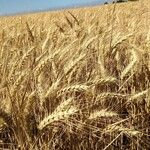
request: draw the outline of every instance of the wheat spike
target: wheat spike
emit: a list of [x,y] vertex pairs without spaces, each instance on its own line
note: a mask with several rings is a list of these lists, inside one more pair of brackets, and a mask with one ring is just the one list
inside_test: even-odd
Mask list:
[[68,12],[76,22],[79,26],[79,22],[77,18],[78,17],[75,17],[69,10]]
[[92,42],[98,38],[98,36],[94,36],[96,37],[93,37],[83,43],[81,47],[84,49],[88,47]]
[[107,75],[108,77],[108,73],[107,70],[106,70],[104,65],[104,61],[102,61],[102,59],[99,55],[98,58],[98,63],[100,72],[102,77],[105,78]]
[[22,72],[24,73],[21,73],[14,84],[11,89],[12,95],[14,95],[17,90],[18,87],[21,83],[25,77],[26,76],[26,72]]
[[31,30],[27,21],[26,24],[27,31],[31,41],[34,42],[35,39]]
[[47,48],[48,50],[48,45],[50,41],[50,31],[49,31],[45,40],[42,45],[42,51],[46,50]]
[[36,48],[34,47],[33,47],[29,49],[22,57],[20,61],[19,66],[22,67],[24,66],[24,64],[32,53],[32,51]]
[[103,109],[99,111],[95,111],[94,113],[91,113],[88,119],[90,119],[90,120],[102,117],[113,117],[118,116],[118,114],[114,112],[110,111],[107,110],[107,109]]
[[130,95],[129,101],[133,101],[142,97],[149,93],[150,89],[147,89],[143,91],[138,93],[131,96]]
[[109,76],[104,78],[98,79],[100,77],[96,77],[93,82],[93,83],[97,85],[98,84],[102,84],[113,83],[117,83],[118,82],[116,78],[114,77]]
[[57,82],[54,82],[46,92],[45,97],[46,99],[49,95],[52,96],[53,94],[57,94],[57,93],[59,89],[59,86],[62,79],[63,78],[59,78],[55,81]]
[[98,95],[97,96],[96,101],[98,101],[105,98],[120,98],[125,99],[123,98],[127,98],[131,95],[117,93],[105,92],[103,93],[102,93]]
[[89,87],[85,85],[74,85],[64,88],[58,92],[57,93],[58,96],[63,95],[65,93],[78,91],[79,92],[87,92],[89,89]]
[[85,58],[86,54],[84,54],[80,55],[75,61],[73,61],[67,65],[64,69],[65,73],[65,75],[68,75],[72,70],[79,62]]
[[133,56],[132,60],[126,67],[121,74],[121,79],[122,79],[131,71],[133,67],[136,63],[138,59],[138,56],[135,50],[133,49],[131,50],[132,54],[132,58]]
[[119,132],[123,132],[123,133],[128,135],[132,137],[134,136],[138,136],[142,134],[141,132],[136,130],[133,128],[127,128],[122,126],[116,125],[109,125],[105,128],[105,132],[116,132],[114,131]]
[[78,111],[77,108],[72,105],[72,98],[69,99],[63,102],[57,107],[53,113],[46,117],[39,123],[38,128],[41,130],[47,126],[53,123],[54,122],[64,120],[68,118],[69,118],[69,116],[74,114]]
[[49,63],[51,62],[52,58],[50,57],[48,57],[46,58],[38,64],[38,65],[35,69],[34,74],[35,72],[35,76],[38,76],[41,72],[44,67]]
[[[113,50],[114,49],[120,44],[125,41],[129,38],[133,36],[133,34],[129,34],[125,36],[124,36],[120,38],[120,37],[115,40],[117,41],[113,44],[112,48],[113,46]],[[119,40],[118,41],[118,39],[119,39]]]

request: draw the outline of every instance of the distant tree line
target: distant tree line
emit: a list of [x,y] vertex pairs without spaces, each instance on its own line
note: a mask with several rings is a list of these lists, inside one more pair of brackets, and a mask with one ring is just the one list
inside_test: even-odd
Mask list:
[[114,4],[116,2],[116,3],[127,2],[129,0],[117,0],[117,1],[113,1]]
[[[111,3],[119,3],[131,1],[139,1],[137,0],[115,0]],[[105,5],[109,3],[107,2],[104,3]]]

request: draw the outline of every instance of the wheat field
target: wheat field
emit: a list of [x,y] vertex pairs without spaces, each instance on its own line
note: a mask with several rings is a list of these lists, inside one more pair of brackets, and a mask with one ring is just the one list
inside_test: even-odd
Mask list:
[[0,147],[13,149],[30,150],[150,150],[150,49],[150,4],[149,0],[140,0],[137,2],[132,2],[126,3],[75,9],[71,9],[60,11],[39,13],[5,17],[0,17],[0,116]]

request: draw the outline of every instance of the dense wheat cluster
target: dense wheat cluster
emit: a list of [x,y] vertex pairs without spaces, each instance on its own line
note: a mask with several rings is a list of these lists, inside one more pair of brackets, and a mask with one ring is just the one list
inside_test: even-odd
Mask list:
[[0,117],[0,147],[5,144],[13,149],[20,147],[21,150],[122,150],[150,150],[150,47],[150,17],[149,0],[122,4],[116,4],[98,7],[69,10],[57,12],[26,15],[0,18]]

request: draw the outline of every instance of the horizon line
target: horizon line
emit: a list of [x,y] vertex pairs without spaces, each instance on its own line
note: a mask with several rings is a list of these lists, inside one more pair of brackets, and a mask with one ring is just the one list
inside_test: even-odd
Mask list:
[[[91,7],[89,6],[93,7],[92,6],[104,5],[104,1],[103,3],[99,2],[93,2],[95,3],[81,4],[75,6],[69,5],[71,6],[58,7],[43,9],[37,9],[29,11],[23,11],[12,13],[10,13],[0,14],[0,17],[5,17],[6,15],[6,17],[19,15],[30,14],[31,12],[31,14],[35,13],[39,13],[51,11],[59,11],[67,9],[73,9],[85,7]],[[108,4],[113,4],[110,2],[108,2]]]

